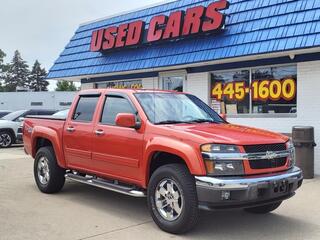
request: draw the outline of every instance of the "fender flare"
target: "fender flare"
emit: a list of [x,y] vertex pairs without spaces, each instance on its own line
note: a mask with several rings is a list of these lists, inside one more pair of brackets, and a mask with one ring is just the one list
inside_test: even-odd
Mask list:
[[185,163],[189,170],[192,175],[205,175],[206,173],[205,166],[199,151],[199,152],[195,151],[194,147],[189,144],[185,142],[180,141],[176,139],[167,137],[159,136],[161,137],[155,137],[150,140],[146,143],[146,148],[143,159],[141,168],[145,175],[143,182],[145,187],[147,186],[149,179],[149,175],[150,165],[153,155],[157,152],[163,152],[175,155],[181,158]]
[[46,139],[51,142],[52,145],[55,153],[58,165],[63,168],[66,168],[66,162],[64,157],[62,144],[60,140],[61,140],[57,132],[49,128],[40,126],[35,126],[32,133],[31,138],[32,153],[32,157],[35,158],[36,154],[36,149],[37,139],[40,138]]

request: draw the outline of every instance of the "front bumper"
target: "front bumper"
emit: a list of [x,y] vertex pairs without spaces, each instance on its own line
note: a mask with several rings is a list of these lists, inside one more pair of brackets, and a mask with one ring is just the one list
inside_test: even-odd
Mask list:
[[256,176],[236,177],[195,177],[199,204],[199,207],[206,210],[228,208],[243,208],[256,206],[285,200],[293,196],[298,188],[302,185],[303,177],[301,169],[295,167],[285,172],[275,173]]

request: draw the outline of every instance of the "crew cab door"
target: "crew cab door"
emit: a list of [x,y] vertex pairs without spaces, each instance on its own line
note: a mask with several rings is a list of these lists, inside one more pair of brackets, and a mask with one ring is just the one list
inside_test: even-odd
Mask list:
[[128,97],[125,95],[112,94],[105,96],[104,103],[102,108],[101,115],[94,129],[93,142],[93,152],[92,154],[94,163],[96,168],[95,170],[103,175],[116,178],[117,179],[139,181],[141,177],[138,172],[140,160],[142,159],[143,151],[143,133],[139,130],[131,128],[118,127],[115,123],[116,116],[120,113],[130,113],[137,114],[137,111]]
[[68,167],[72,169],[79,170],[93,170],[92,157],[92,134],[94,126],[93,122],[100,95],[93,94],[91,95],[80,95],[78,99],[77,104],[74,109],[73,113],[70,113],[67,121],[64,128],[64,137],[63,142],[65,157]]

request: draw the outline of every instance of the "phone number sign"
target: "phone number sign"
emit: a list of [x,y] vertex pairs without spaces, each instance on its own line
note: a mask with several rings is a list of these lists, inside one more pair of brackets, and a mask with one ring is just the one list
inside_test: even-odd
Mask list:
[[271,80],[253,81],[251,86],[246,86],[246,82],[235,82],[223,84],[224,83],[217,83],[213,86],[211,96],[217,100],[221,101],[226,98],[232,101],[240,101],[244,100],[247,95],[251,93],[253,101],[268,101],[266,100],[277,101],[282,99],[288,101],[293,100],[296,96],[297,88],[295,79],[285,79],[283,80]]

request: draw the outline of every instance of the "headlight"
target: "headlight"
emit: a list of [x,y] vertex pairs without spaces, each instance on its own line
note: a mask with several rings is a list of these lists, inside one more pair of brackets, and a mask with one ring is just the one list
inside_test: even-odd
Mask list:
[[296,163],[295,150],[295,149],[292,139],[290,139],[286,144],[287,148],[290,152],[289,159],[289,166],[290,168],[294,167]]
[[238,156],[237,156],[240,151],[238,147],[234,145],[209,144],[208,144],[201,146],[201,150],[202,154],[206,167],[207,173],[210,175],[223,176],[227,176],[244,175],[244,169],[242,160],[237,160]]
[[292,139],[290,137],[290,140],[286,143],[287,149],[291,149],[295,147],[294,146]]
[[213,153],[238,153],[240,152],[238,147],[234,145],[229,145],[211,144],[205,144],[207,145],[202,145],[201,148],[202,152]]

